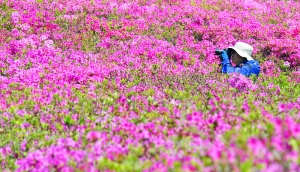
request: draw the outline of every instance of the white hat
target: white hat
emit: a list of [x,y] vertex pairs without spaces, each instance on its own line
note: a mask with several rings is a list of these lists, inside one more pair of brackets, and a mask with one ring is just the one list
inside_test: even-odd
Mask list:
[[228,47],[234,50],[242,57],[246,58],[248,60],[254,60],[251,56],[253,51],[253,47],[250,45],[246,43],[242,42],[237,42],[234,47]]

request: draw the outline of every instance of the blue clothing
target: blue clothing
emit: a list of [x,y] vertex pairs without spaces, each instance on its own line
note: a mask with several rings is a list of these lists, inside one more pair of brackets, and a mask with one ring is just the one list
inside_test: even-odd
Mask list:
[[257,76],[258,76],[260,72],[260,68],[259,63],[255,60],[248,60],[236,67],[233,67],[230,62],[230,61],[226,52],[224,51],[226,53],[222,53],[221,58],[222,56],[222,64],[221,62],[222,68],[222,73],[226,73],[224,74],[236,72],[244,75],[247,77],[248,77],[253,74],[254,74]]

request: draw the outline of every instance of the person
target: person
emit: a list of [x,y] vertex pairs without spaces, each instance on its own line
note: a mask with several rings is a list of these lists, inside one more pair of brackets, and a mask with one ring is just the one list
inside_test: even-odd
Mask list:
[[[226,50],[222,50],[221,54],[221,58],[222,62],[221,65],[222,67],[221,72],[226,74],[236,72],[244,75],[247,77],[254,75],[258,76],[260,72],[260,66],[258,62],[251,57],[253,51],[253,47],[250,45],[246,43],[242,42],[237,42],[234,47],[229,47],[226,52]],[[231,56],[232,62],[237,65],[236,66],[232,66],[231,61],[230,63],[229,55]]]

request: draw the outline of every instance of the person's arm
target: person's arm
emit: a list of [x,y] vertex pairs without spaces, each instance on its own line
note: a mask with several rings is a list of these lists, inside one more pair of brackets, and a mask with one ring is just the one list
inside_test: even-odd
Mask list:
[[230,62],[227,52],[223,50],[221,55],[222,61],[221,66],[222,64],[222,67],[221,72],[226,74],[236,72],[241,73],[240,70],[241,72],[241,68],[239,67],[233,67]]

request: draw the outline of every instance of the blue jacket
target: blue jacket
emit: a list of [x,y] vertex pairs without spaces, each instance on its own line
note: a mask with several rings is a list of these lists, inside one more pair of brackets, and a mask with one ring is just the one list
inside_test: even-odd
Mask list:
[[245,75],[247,77],[248,77],[253,74],[256,74],[254,75],[258,76],[260,72],[260,68],[259,63],[255,60],[250,60],[243,63],[236,67],[234,67],[232,66],[228,57],[227,54],[222,53],[222,60],[223,58],[221,65],[222,65],[222,69],[221,72],[224,73],[231,73],[236,72]]

